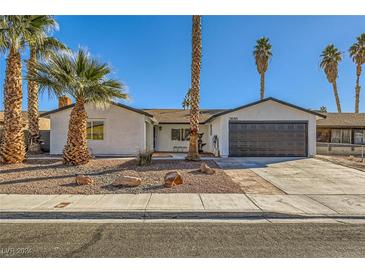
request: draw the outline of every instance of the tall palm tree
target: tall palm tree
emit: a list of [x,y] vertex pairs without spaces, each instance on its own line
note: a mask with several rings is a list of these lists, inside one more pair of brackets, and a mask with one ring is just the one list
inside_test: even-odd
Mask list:
[[[39,122],[38,99],[38,86],[37,82],[33,81],[28,81],[28,114],[29,136],[29,141],[28,152],[35,153],[40,153],[40,143]],[[34,70],[34,65],[41,59],[47,58],[53,51],[58,50],[65,50],[66,46],[55,38],[51,37],[45,37],[40,44],[35,43],[38,41],[30,41],[29,45],[30,47],[30,57],[28,61],[28,73]],[[53,25],[44,25],[45,28],[53,27]]]
[[365,33],[362,33],[358,38],[357,36],[357,41],[350,47],[349,52],[351,57],[353,61],[356,65],[356,74],[357,78],[356,78],[355,99],[355,113],[359,113],[360,90],[360,79],[362,68],[362,64],[364,64],[365,62]]
[[198,148],[199,115],[200,88],[200,79],[201,59],[202,51],[201,28],[201,16],[195,15],[192,18],[192,54],[191,77],[191,88],[189,92],[190,116],[190,129],[189,150],[186,158],[187,160],[196,161],[200,159]]
[[43,24],[44,16],[34,16],[0,16],[0,34],[2,42],[2,49],[5,49],[8,53],[6,64],[6,75],[4,89],[4,129],[2,141],[0,148],[0,161],[4,163],[18,163],[25,160],[25,148],[22,115],[22,78],[21,51],[29,40],[41,41],[43,38]]
[[[5,53],[6,49],[5,34],[2,30],[1,32],[2,29],[5,25],[5,18],[4,16],[0,16],[0,57],[3,57],[1,55]],[[2,131],[0,131],[0,145],[1,147],[2,137]],[[1,64],[2,58],[0,60],[0,66]],[[0,76],[1,78],[1,74]]]
[[269,62],[272,57],[272,47],[269,41],[269,38],[263,37],[256,41],[256,45],[253,52],[258,72],[260,75],[260,98],[261,100],[265,98],[265,74],[268,68]]
[[63,157],[64,163],[75,165],[85,164],[90,161],[91,156],[87,144],[87,114],[85,110],[85,104],[90,103],[101,107],[105,106],[115,99],[126,99],[127,95],[124,92],[124,87],[122,83],[118,81],[108,78],[111,71],[109,66],[94,59],[84,50],[80,49],[77,53],[72,54],[66,51],[51,53],[48,59],[35,65],[35,69],[29,75],[29,80],[34,81],[38,83],[41,91],[47,90],[58,97],[66,95],[74,98],[75,104],[71,112],[70,116],[67,141],[63,151]]
[[328,81],[332,84],[338,112],[341,113],[341,106],[337,88],[337,84],[336,80],[338,76],[338,66],[339,64],[342,60],[342,54],[333,44],[329,44],[322,52],[323,53],[319,56],[322,58],[320,64],[320,66],[324,71],[326,75]]

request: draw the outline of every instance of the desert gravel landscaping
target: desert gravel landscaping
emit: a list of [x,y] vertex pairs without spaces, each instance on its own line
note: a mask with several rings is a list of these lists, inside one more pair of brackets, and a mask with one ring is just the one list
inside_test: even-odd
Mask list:
[[[103,194],[114,193],[178,193],[243,193],[241,187],[233,181],[223,170],[218,167],[214,161],[203,161],[217,172],[212,175],[203,174],[198,171],[201,162],[189,162],[182,160],[154,160],[151,165],[145,166],[138,166],[134,160],[107,159],[96,159],[85,165],[81,166],[66,166],[58,159],[43,160],[39,159],[33,159],[21,164],[9,165],[0,165],[0,193],[5,194]],[[128,187],[119,188],[111,185],[116,178],[121,175],[134,176],[142,179],[142,184],[137,187]],[[184,182],[182,185],[170,188],[163,188],[163,176],[170,171],[179,171],[182,175]],[[94,181],[93,185],[79,186],[75,184],[75,175],[89,175]]]

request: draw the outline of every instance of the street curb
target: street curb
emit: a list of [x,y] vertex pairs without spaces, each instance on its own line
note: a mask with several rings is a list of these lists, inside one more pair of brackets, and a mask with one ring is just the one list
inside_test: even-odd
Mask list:
[[336,218],[347,219],[365,219],[365,215],[317,215],[295,214],[290,214],[270,212],[195,212],[184,211],[186,212],[168,211],[124,211],[86,212],[40,212],[42,211],[34,212],[10,212],[0,212],[0,220],[19,219],[255,219],[259,218],[278,219],[319,219],[317,218],[326,219],[332,219]]

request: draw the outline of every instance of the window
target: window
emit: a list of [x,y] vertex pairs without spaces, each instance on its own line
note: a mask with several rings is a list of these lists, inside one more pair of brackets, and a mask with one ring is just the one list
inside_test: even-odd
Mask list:
[[103,140],[104,138],[104,122],[102,121],[89,121],[87,124],[87,139],[90,140]]
[[190,130],[191,129],[182,129],[183,135],[182,141],[186,141],[189,140]]
[[318,128],[317,131],[317,142],[323,142],[330,143],[331,139],[330,138],[331,134],[331,130],[329,129],[324,129]]
[[176,141],[187,141],[189,139],[190,129],[171,129],[171,140]]
[[331,134],[331,143],[351,143],[351,130],[337,129],[332,129]]
[[171,129],[171,140],[176,141],[180,141],[180,129]]
[[354,130],[354,144],[365,144],[365,130],[364,130],[358,129],[360,130]]

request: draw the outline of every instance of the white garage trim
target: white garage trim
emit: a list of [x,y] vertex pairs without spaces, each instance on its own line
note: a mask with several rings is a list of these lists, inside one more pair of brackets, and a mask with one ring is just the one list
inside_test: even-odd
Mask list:
[[294,121],[306,121],[308,124],[308,136],[307,140],[308,144],[308,156],[311,157],[316,154],[316,121],[318,118],[325,117],[324,115],[295,106],[273,98],[268,98],[266,99],[213,115],[206,123],[210,124],[211,123],[213,127],[213,135],[217,136],[219,140],[219,145],[220,155],[223,157],[229,157],[229,121],[233,121],[237,120],[244,121]]

